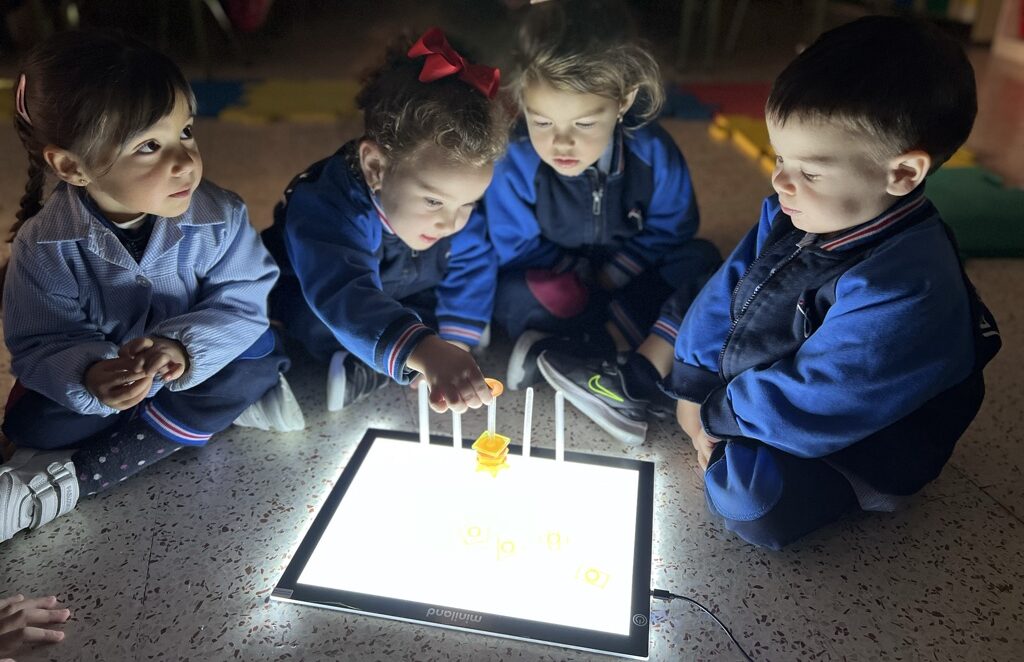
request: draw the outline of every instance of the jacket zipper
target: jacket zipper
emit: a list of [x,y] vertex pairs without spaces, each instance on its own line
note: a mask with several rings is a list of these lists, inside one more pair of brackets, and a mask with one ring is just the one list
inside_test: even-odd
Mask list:
[[592,213],[595,218],[595,224],[596,228],[595,235],[595,243],[603,244],[605,231],[602,210],[602,202],[604,190],[604,184],[601,174],[594,169],[591,179],[593,187],[592,192]]
[[[785,267],[797,257],[807,245],[812,244],[817,235],[806,233],[796,245],[796,249],[781,262],[772,268],[764,279],[758,284],[747,298],[731,323],[729,331],[720,351],[718,359],[719,367],[719,374],[723,380],[728,381],[724,373],[724,356],[729,343],[737,327],[740,320],[761,290],[772,278],[776,273]],[[741,284],[746,279],[746,274],[738,281],[731,298],[734,300]],[[759,257],[748,267],[747,274],[758,261]]]

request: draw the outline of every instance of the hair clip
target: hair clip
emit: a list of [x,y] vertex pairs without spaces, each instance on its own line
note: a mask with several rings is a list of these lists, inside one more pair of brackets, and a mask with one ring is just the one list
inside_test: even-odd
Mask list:
[[16,91],[16,110],[19,116],[30,126],[32,125],[25,103],[26,77],[24,73],[21,73]]

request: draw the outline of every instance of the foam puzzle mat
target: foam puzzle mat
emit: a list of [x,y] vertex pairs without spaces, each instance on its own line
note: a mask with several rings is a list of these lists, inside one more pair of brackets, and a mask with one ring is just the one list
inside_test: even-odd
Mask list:
[[[356,80],[335,79],[291,80],[279,79],[254,80],[195,80],[191,83],[197,97],[199,116],[248,123],[258,123],[285,120],[291,121],[328,122],[355,114],[355,97],[360,85]],[[770,87],[768,83],[728,83],[724,84],[695,83],[683,85],[671,84],[666,86],[666,100],[662,116],[697,121],[709,121],[717,113],[763,116],[763,105]],[[0,118],[11,119],[13,110],[12,79],[0,79]]]
[[944,220],[954,230],[961,253],[964,257],[1024,257],[1024,190],[1006,187],[998,176],[980,167],[948,168],[944,166],[928,177],[926,194],[939,210]]
[[[360,85],[356,80],[333,79],[289,80],[281,79],[260,80],[199,80],[190,82],[197,98],[199,116],[249,124],[257,124],[284,120],[298,122],[327,123],[356,116],[355,98]],[[13,111],[13,80],[0,78],[0,120],[11,120]]]

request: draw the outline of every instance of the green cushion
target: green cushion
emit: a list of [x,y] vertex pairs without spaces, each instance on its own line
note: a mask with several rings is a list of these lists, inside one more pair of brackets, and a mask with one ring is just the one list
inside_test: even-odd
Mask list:
[[1024,190],[1004,187],[998,176],[979,167],[940,169],[927,179],[926,195],[937,207],[946,223],[954,230],[963,257],[1024,257]]

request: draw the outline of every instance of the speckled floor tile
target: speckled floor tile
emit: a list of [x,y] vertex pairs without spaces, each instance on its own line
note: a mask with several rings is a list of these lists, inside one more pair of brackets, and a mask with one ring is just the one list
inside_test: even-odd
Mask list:
[[967,263],[967,271],[999,324],[1003,347],[985,371],[986,397],[982,410],[956,448],[951,463],[979,487],[1020,518],[1024,518],[1024,490],[1021,486],[1021,477],[1024,472],[1024,451],[1021,444],[1022,432],[1021,418],[1024,411],[1024,321],[1021,311],[1019,287],[1007,287],[1008,283],[1024,284],[1024,260],[972,260]]
[[[368,421],[383,427],[412,429],[412,393],[392,387],[343,415],[349,424],[310,405],[323,383],[315,369],[294,375],[311,427],[305,434],[276,436],[234,428],[207,448],[180,452],[109,494],[84,501],[76,512],[29,536],[20,536],[4,546],[3,586],[18,580],[28,590],[55,590],[75,606],[76,616],[67,629],[74,646],[43,649],[20,660],[166,659],[171,660],[586,660],[607,658],[566,650],[269,601],[269,594]],[[657,463],[653,585],[694,598],[713,608],[757,659],[980,659],[1011,659],[1024,645],[1019,625],[1024,544],[1020,523],[957,471],[947,471],[902,514],[849,517],[779,554],[748,547],[708,517],[689,445],[668,425],[656,425],[644,447],[622,448],[568,406],[567,421],[569,448],[652,460]],[[694,607],[655,602],[651,660],[738,658],[724,633]],[[537,388],[534,434],[538,444],[547,445],[553,417],[551,389]],[[505,395],[498,414],[514,437],[521,434],[522,392]],[[483,424],[482,412],[466,415],[466,431]],[[447,417],[434,416],[435,432],[447,433]]]

